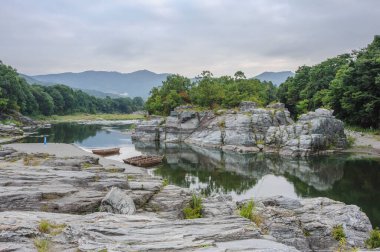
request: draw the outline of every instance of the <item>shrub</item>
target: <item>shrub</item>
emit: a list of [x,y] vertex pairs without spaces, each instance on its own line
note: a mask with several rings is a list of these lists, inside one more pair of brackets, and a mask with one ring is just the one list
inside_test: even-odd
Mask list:
[[380,246],[380,231],[377,227],[376,229],[372,230],[370,234],[370,236],[365,242],[367,248],[379,248]]
[[346,236],[344,232],[343,226],[341,225],[337,225],[333,227],[332,232],[332,236],[335,240],[340,241],[341,241],[341,240],[346,238]]
[[196,194],[193,194],[189,206],[183,209],[184,217],[186,219],[190,219],[201,218],[202,216],[201,211],[202,213],[202,201],[201,197],[196,196]]

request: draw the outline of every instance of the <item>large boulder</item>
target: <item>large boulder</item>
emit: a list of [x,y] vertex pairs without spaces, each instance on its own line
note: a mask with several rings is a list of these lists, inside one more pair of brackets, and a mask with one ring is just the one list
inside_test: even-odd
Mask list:
[[105,196],[101,203],[100,208],[99,210],[102,211],[114,213],[119,214],[125,214],[130,215],[135,213],[136,212],[136,208],[133,200],[130,196],[126,194],[126,192],[116,187],[113,187],[109,193]]
[[338,245],[338,241],[334,239],[332,232],[335,227],[342,225],[346,237],[347,245],[351,247],[364,247],[364,243],[367,238],[372,227],[368,218],[356,205],[349,205],[326,198],[301,199],[301,200],[288,198],[280,196],[276,196],[256,200],[256,209],[262,220],[261,228],[265,230],[279,242],[288,245],[293,246],[303,251],[333,251]]
[[346,145],[346,137],[344,131],[344,126],[343,122],[337,119],[332,115],[333,111],[324,109],[317,109],[316,111],[301,115],[297,123],[285,126],[270,126],[266,134],[265,143],[269,148],[276,148],[282,155],[301,156],[309,155],[323,152],[329,149],[344,148]]

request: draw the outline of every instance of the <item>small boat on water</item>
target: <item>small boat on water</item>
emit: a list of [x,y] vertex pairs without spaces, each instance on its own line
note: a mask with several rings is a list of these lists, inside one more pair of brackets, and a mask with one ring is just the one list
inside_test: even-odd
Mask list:
[[120,152],[120,148],[112,148],[108,149],[98,149],[92,150],[92,153],[103,156],[107,156],[110,155],[119,154]]
[[143,167],[149,167],[157,165],[161,163],[164,157],[162,156],[152,156],[140,155],[142,156],[138,156],[130,158],[124,159],[124,163],[136,166]]

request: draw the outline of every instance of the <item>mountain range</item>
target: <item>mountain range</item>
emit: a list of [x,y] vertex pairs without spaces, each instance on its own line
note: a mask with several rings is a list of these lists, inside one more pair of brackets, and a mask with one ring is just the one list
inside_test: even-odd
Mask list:
[[[108,96],[113,97],[118,97],[125,96],[134,97],[139,96],[145,99],[147,98],[152,87],[161,85],[170,73],[162,73],[158,74],[147,70],[140,70],[135,72],[127,73],[100,71],[88,71],[76,73],[69,72],[63,73],[30,76],[22,74],[19,75],[26,79],[28,83],[32,84],[34,83],[42,85],[64,84],[75,89],[80,89],[91,95],[99,97],[104,97]],[[265,72],[254,77],[262,81],[272,81],[273,84],[278,85],[285,81],[290,76],[295,75],[290,71],[284,71],[282,72]]]
[[294,73],[290,71],[283,71],[279,72],[264,72],[254,77],[256,79],[258,79],[262,81],[271,81],[274,85],[278,86],[284,82],[285,82],[288,77],[293,77],[294,75]]

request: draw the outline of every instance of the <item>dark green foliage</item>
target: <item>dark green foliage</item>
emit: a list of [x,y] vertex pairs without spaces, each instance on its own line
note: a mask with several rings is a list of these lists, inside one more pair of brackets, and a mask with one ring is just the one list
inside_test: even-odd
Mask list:
[[327,60],[317,65],[311,67],[305,66],[300,67],[296,72],[295,76],[287,79],[287,81],[280,86],[277,94],[280,101],[285,103],[292,114],[297,115],[321,107],[327,107],[333,109],[337,117],[342,119],[350,124],[365,127],[369,127],[380,128],[380,36],[376,36],[373,42],[365,48],[359,51],[355,51],[350,54],[344,54]]
[[189,79],[179,75],[174,75],[168,76],[166,81],[164,81],[162,86],[153,88],[151,94],[146,103],[146,108],[148,112],[153,114],[168,115],[171,110],[180,105],[191,104],[210,109],[221,108],[232,108],[238,106],[241,101],[255,101],[261,105],[265,105],[276,99],[276,87],[270,82],[262,82],[256,79],[246,79],[244,73],[240,71],[236,72],[234,77],[224,76],[216,78],[208,71],[204,71],[193,84]]
[[366,246],[371,249],[375,248],[379,248],[380,246],[380,231],[377,227],[376,229],[372,230],[370,234],[370,236],[365,242]]
[[193,194],[189,206],[183,209],[184,217],[186,219],[190,219],[201,218],[202,216],[202,212],[201,214],[202,208],[202,199],[195,194]]
[[14,110],[19,111],[23,114],[28,115],[43,115],[47,116],[55,114],[58,115],[63,115],[75,113],[130,113],[134,111],[143,109],[144,105],[144,101],[139,96],[132,99],[128,97],[122,98],[112,99],[108,97],[104,99],[94,97],[87,94],[80,90],[74,90],[68,86],[62,85],[45,86],[37,85],[30,85],[21,77],[17,74],[16,70],[11,67],[4,64],[0,60],[0,112],[7,110]]

